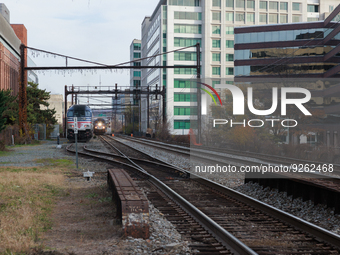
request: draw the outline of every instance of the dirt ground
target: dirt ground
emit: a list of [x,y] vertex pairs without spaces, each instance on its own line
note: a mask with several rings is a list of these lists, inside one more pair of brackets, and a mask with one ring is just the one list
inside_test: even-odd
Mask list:
[[32,251],[32,254],[91,254],[126,254],[124,247],[121,247],[119,242],[123,239],[122,235],[121,226],[113,220],[115,216],[115,206],[111,199],[111,193],[108,189],[106,183],[106,173],[96,173],[91,181],[87,181],[81,176],[79,172],[74,172],[73,175],[68,177],[66,196],[60,199],[57,204],[52,215],[53,221],[53,227],[46,232],[41,242],[44,251],[38,250]]

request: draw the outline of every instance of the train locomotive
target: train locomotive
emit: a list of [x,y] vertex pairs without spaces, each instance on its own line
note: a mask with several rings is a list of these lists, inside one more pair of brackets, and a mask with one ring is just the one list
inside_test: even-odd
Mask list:
[[106,119],[100,118],[96,118],[98,119],[94,120],[93,124],[94,128],[94,134],[97,135],[102,135],[106,133],[107,131],[107,124],[105,120]]
[[79,141],[88,141],[92,138],[93,134],[92,116],[92,112],[90,108],[88,106],[84,105],[73,105],[68,109],[67,114],[67,137],[69,141],[75,141],[74,126],[74,117],[77,117],[78,132],[77,139]]

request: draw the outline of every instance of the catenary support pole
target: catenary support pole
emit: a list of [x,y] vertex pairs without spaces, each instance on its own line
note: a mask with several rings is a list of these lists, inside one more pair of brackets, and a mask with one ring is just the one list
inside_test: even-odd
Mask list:
[[198,143],[201,143],[201,112],[202,114],[201,107],[201,95],[200,82],[201,77],[200,72],[201,74],[200,57],[200,44],[198,43],[197,42],[196,46],[197,64],[196,62],[197,68],[196,66],[197,76],[197,128],[198,132],[197,137]]

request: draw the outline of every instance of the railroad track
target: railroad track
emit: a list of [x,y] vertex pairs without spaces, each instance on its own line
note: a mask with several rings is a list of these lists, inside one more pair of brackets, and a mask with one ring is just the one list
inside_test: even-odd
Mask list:
[[[188,178],[183,169],[183,177],[175,176],[173,172],[167,173],[163,171],[153,171],[153,175],[149,174],[150,168],[146,168],[142,171],[134,165],[124,164],[127,168],[136,170],[146,179],[160,190],[162,194],[170,199],[178,207],[165,209],[165,215],[179,224],[183,223],[180,231],[192,225],[195,230],[189,231],[192,241],[204,240],[198,243],[205,248],[212,249],[217,247],[216,251],[227,248],[231,253],[239,254],[340,254],[340,237],[330,232],[244,195],[193,174]],[[176,211],[179,207],[186,212],[185,217],[181,218],[182,213],[168,215],[166,211]],[[153,200],[156,193],[152,190],[149,200]],[[153,168],[159,168],[157,162]],[[202,233],[197,231],[202,229]],[[208,254],[213,253],[209,250]]]
[[[222,163],[232,164],[236,166],[239,166],[243,164],[250,164],[258,166],[262,164],[295,165],[298,167],[302,164],[303,165],[313,165],[317,166],[330,165],[330,163],[321,162],[308,160],[302,160],[294,158],[289,158],[280,156],[272,155],[250,152],[245,152],[229,149],[218,149],[211,147],[200,147],[196,146],[188,147],[178,145],[168,144],[161,142],[156,141],[137,138],[132,138],[125,136],[120,136],[120,138],[160,149],[166,150],[183,155],[189,156],[203,160],[212,161]],[[340,164],[333,164],[333,173],[340,176]]]
[[[302,197],[304,201],[309,200],[313,201],[315,205],[318,204],[323,204],[334,209],[334,214],[340,214],[340,177],[336,175],[327,175],[319,173],[304,172],[298,173],[295,172],[287,173],[283,172],[268,172],[264,173],[259,172],[255,173],[249,172],[245,174],[245,183],[250,182],[256,182],[265,187],[269,187],[277,189],[280,191],[286,191],[288,195],[292,195],[293,198]],[[126,138],[125,136],[124,138],[132,142],[137,142],[141,144],[176,153],[190,157],[194,157],[195,159],[213,162],[213,164],[224,164],[240,166],[255,166],[263,168],[265,166],[275,166],[276,162],[264,161],[247,157],[234,156],[232,157],[228,154],[214,155],[216,154],[206,151],[202,153],[202,149],[192,149],[185,147],[146,140]],[[201,154],[195,154],[198,150]],[[240,170],[240,167],[235,169]]]

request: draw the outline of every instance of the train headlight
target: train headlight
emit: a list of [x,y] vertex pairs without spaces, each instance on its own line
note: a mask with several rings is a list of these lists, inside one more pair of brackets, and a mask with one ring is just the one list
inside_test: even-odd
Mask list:
[[102,123],[98,123],[98,126],[102,126]]
[[95,129],[97,129],[97,126],[95,126]]
[[105,128],[105,126],[102,127]]

